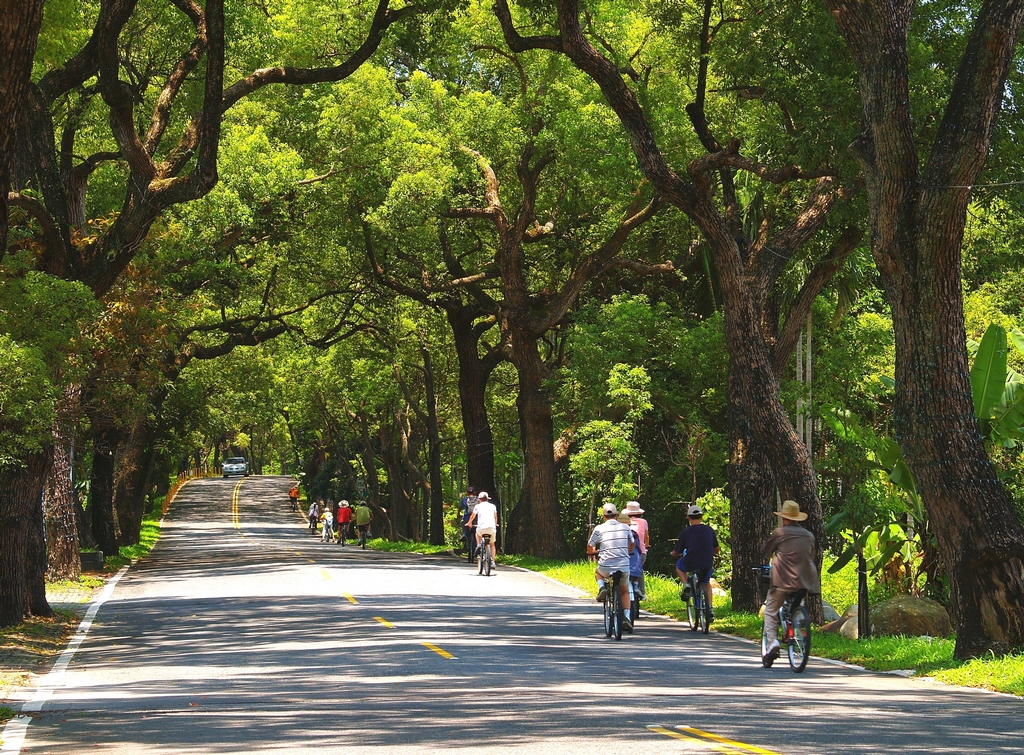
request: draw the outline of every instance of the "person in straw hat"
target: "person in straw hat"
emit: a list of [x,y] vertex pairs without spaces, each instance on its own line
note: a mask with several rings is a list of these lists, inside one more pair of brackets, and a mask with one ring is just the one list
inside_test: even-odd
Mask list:
[[819,575],[814,560],[815,536],[800,524],[808,518],[808,514],[801,511],[798,503],[792,500],[786,500],[775,514],[782,521],[764,545],[764,553],[772,562],[771,588],[765,605],[764,628],[768,637],[772,638],[765,653],[778,657],[780,646],[778,639],[779,610],[788,595],[802,589],[812,593],[820,593],[821,589]]

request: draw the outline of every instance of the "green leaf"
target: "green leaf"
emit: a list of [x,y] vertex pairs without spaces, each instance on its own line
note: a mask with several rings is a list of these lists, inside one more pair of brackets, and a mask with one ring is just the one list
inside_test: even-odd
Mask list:
[[1016,433],[1024,426],[1024,391],[1019,391],[1016,396],[1014,401],[1008,405],[1000,404],[996,409],[991,424],[991,436],[1007,438]]
[[1004,328],[994,323],[989,325],[982,339],[970,374],[975,413],[979,419],[988,418],[992,409],[999,401],[1004,391],[1007,371],[1006,332]]
[[850,547],[839,556],[839,557],[828,570],[829,573],[835,573],[839,571],[849,563],[856,554],[856,550],[854,547]]
[[1010,333],[1011,340],[1016,349],[1022,353],[1024,353],[1024,331],[1014,327]]
[[891,390],[895,389],[895,380],[887,375],[879,375],[878,377],[880,382],[887,388]]
[[851,518],[851,513],[847,511],[843,511],[831,517],[826,525],[825,530],[826,534],[833,535],[845,528],[849,525]]

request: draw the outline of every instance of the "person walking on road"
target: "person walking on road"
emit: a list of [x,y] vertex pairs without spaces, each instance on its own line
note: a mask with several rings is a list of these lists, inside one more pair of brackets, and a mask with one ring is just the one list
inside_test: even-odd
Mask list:
[[472,527],[468,526],[467,524],[479,499],[473,486],[468,486],[466,495],[461,498],[459,505],[459,511],[461,515],[462,539],[464,540],[467,551],[472,550],[473,536]]
[[764,617],[764,631],[767,637],[772,638],[766,649],[766,656],[777,657],[780,649],[778,637],[779,610],[789,594],[804,589],[810,594],[817,594],[821,592],[820,578],[814,561],[815,536],[800,524],[808,518],[808,514],[801,511],[798,503],[792,500],[786,500],[775,514],[782,521],[764,545],[764,553],[772,563],[771,585],[766,602]]
[[489,493],[481,492],[477,498],[477,502],[467,522],[467,528],[471,531],[476,527],[476,542],[478,548],[482,544],[484,535],[491,535],[490,547],[493,564],[496,559],[496,534],[498,523],[498,514],[496,508],[489,498]]
[[[606,503],[603,507],[604,522],[594,528],[587,546],[587,554],[598,556],[598,565],[594,574],[599,588],[598,603],[606,600],[608,588],[606,580],[617,571],[622,573],[619,586],[622,607],[630,606],[629,591],[630,555],[633,550],[633,536],[630,527],[617,521],[618,511],[614,503]],[[633,627],[627,612],[623,620],[624,626],[628,631]]]
[[357,530],[359,534],[359,542],[362,548],[366,549],[367,538],[370,524],[373,518],[372,512],[367,505],[365,501],[361,501],[355,511],[355,518]]

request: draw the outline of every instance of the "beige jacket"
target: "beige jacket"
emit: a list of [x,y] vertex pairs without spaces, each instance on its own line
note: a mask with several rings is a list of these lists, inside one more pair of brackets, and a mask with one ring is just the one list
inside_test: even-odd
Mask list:
[[790,592],[805,588],[810,593],[821,593],[820,579],[814,560],[815,539],[813,533],[799,525],[778,526],[764,546],[765,556],[772,559],[772,587]]

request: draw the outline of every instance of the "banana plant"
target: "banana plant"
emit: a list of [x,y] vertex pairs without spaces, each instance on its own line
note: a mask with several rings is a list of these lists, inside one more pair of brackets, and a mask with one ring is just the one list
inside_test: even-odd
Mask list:
[[[980,342],[968,341],[968,349],[975,354],[970,373],[973,400],[975,412],[981,433],[989,442],[1009,448],[1015,447],[1019,441],[1024,440],[1024,377],[1007,365],[1007,332],[1002,326],[993,323],[989,325]],[[1010,334],[1010,340],[1019,352],[1024,353],[1024,332],[1014,327]]]

